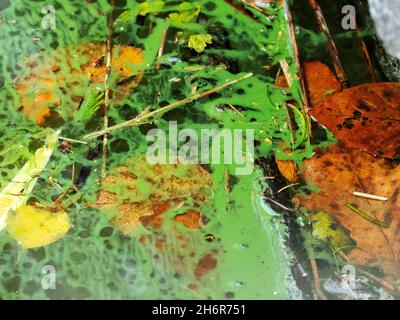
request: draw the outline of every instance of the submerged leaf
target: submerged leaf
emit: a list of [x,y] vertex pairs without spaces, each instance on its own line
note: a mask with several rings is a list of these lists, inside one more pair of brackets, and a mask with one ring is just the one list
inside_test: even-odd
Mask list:
[[341,250],[349,247],[353,244],[351,240],[344,231],[330,215],[324,212],[319,212],[311,216],[311,220],[313,229],[312,234],[316,239],[329,243],[336,251]]
[[[212,183],[210,174],[199,165],[184,164],[174,165],[151,165],[147,162],[145,157],[136,157],[128,160],[125,166],[116,167],[103,181],[102,187],[97,200],[97,205],[108,217],[117,229],[127,236],[132,236],[140,223],[147,227],[159,227],[163,219],[162,215],[180,206],[184,202],[189,203],[198,202],[197,206],[189,207],[189,215],[177,217],[175,221],[192,226],[193,222],[187,222],[196,219],[198,212],[193,209],[203,204],[203,201],[210,192]],[[109,215],[110,211],[114,214]]]
[[343,140],[349,147],[360,149],[374,156],[381,156],[389,158],[400,158],[400,128],[399,124],[400,118],[400,83],[375,83],[373,84],[365,84],[345,90],[341,93],[335,94],[322,103],[317,105],[312,109],[311,114],[320,123],[332,131],[339,140]]
[[16,210],[15,213],[9,215],[7,219],[7,229],[9,233],[14,239],[18,241],[21,246],[28,249],[45,246],[58,240],[66,234],[70,228],[69,219],[67,213],[63,211],[55,213],[40,209],[31,206],[23,205]]
[[[87,92],[87,88],[104,84],[107,68],[105,61],[106,45],[99,43],[85,43],[69,47],[61,47],[56,50],[42,53],[40,57],[31,58],[25,69],[27,74],[20,74],[14,84],[18,92],[23,113],[30,119],[41,125],[45,124],[48,117],[52,115],[61,113],[65,117],[73,116],[80,102]],[[111,73],[113,96],[111,102],[122,100],[131,94],[140,82],[143,76],[144,63],[143,50],[135,47],[124,45],[116,45],[113,49],[113,55]],[[68,88],[68,93],[64,94],[59,88]]]
[[[345,228],[357,245],[348,255],[352,262],[368,266],[377,266],[388,276],[400,275],[400,196],[399,186],[400,180],[400,166],[394,163],[374,158],[360,150],[356,150],[340,145],[330,146],[327,152],[317,154],[315,158],[304,161],[304,171],[303,176],[308,183],[315,184],[319,191],[311,194],[308,198],[298,197],[302,205],[309,210],[323,211],[329,214]],[[353,195],[354,191],[383,196],[391,200],[385,201],[372,200]],[[367,213],[374,218],[374,223],[354,212],[348,205]],[[384,225],[376,225],[375,221],[381,221]]]

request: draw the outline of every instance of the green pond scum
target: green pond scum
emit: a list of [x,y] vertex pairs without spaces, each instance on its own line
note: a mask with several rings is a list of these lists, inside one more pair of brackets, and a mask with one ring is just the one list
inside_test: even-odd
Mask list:
[[[163,173],[156,173],[147,165],[140,162],[147,150],[146,133],[154,127],[168,132],[169,121],[176,121],[179,130],[189,128],[199,132],[203,129],[253,129],[255,136],[255,159],[269,161],[275,157],[300,161],[311,156],[315,148],[332,143],[331,135],[318,145],[311,145],[301,103],[302,96],[283,9],[276,3],[271,3],[262,14],[249,6],[243,7],[252,15],[247,15],[225,1],[145,1],[125,0],[112,2],[104,0],[92,1],[55,0],[49,10],[48,1],[34,0],[1,1],[0,17],[0,191],[6,186],[43,145],[50,130],[60,130],[60,139],[47,165],[40,173],[35,186],[28,196],[27,204],[53,208],[55,202],[66,209],[71,225],[67,234],[56,242],[40,248],[24,249],[4,228],[0,233],[0,299],[300,299],[302,294],[295,284],[291,271],[293,255],[286,243],[288,229],[281,216],[264,201],[263,195],[269,184],[261,167],[257,166],[250,175],[235,175],[235,165],[213,164],[203,166],[207,177],[196,182],[210,185],[200,200],[190,196],[191,190],[178,197],[182,201],[163,212],[163,223],[156,229],[141,223],[128,235],[120,231],[112,218],[121,213],[117,204],[132,202],[167,201],[172,193],[161,177],[183,184],[194,178],[179,166],[165,165]],[[78,66],[86,61],[78,55],[67,61],[65,50],[89,43],[106,43],[110,33],[109,15],[112,11],[112,41],[114,46],[127,45],[143,49],[143,63],[131,67],[144,75],[136,88],[120,98],[112,96],[107,114],[110,126],[129,120],[141,113],[155,110],[252,73],[251,77],[152,117],[149,122],[138,126],[127,126],[108,134],[107,173],[108,179],[122,168],[136,180],[133,194],[126,181],[105,181],[102,177],[102,137],[85,140],[85,135],[103,129],[103,117],[101,113],[102,83],[94,86],[82,78],[74,78],[71,65]],[[15,81],[28,75],[27,61],[45,62],[56,56],[57,72],[45,74],[54,81],[61,74],[56,91],[61,103],[50,107],[51,114],[41,126],[24,115]],[[201,228],[189,228],[175,222],[175,217],[194,208],[202,214]],[[282,61],[286,61],[293,78],[293,85],[287,89],[275,87],[275,79]],[[98,205],[98,194],[104,190],[117,196],[119,203],[106,207]],[[45,289],[43,283],[48,265],[54,268],[56,283],[55,288]],[[111,92],[118,81],[111,73]],[[158,52],[165,35],[164,49],[160,58]],[[79,82],[72,90],[68,83]],[[55,25],[47,24],[53,16]],[[81,104],[76,96],[85,98]]]

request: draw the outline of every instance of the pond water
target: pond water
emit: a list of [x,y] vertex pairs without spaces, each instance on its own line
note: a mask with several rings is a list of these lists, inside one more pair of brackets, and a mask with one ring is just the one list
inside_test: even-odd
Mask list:
[[[0,191],[9,186],[26,163],[40,168],[34,152],[45,149],[51,153],[50,160],[25,182],[32,187],[11,196],[24,202],[26,212],[16,208],[5,213],[4,190],[0,197],[0,213],[7,225],[0,232],[0,299],[300,299],[313,298],[311,273],[306,248],[310,240],[310,231],[303,227],[302,213],[290,210],[291,188],[280,190],[288,184],[278,172],[274,158],[299,161],[311,157],[316,148],[332,144],[334,137],[323,128],[311,141],[302,107],[302,97],[284,12],[277,4],[269,4],[263,13],[253,7],[240,5],[238,1],[171,1],[108,0],[90,1],[55,0],[51,6],[44,0],[0,1]],[[149,135],[155,128],[169,137],[188,129],[198,138],[204,130],[225,131],[238,145],[239,158],[255,162],[254,170],[239,175],[241,163],[227,161],[184,163],[150,164],[146,155],[150,147]],[[352,33],[340,33],[336,23],[338,3],[321,1],[322,8],[331,16],[330,22],[352,85],[368,82],[367,69],[353,60],[362,59]],[[295,1],[293,8],[303,60],[319,60],[329,64],[322,37],[316,34],[307,6]],[[48,219],[36,226],[39,233],[34,235],[26,221],[16,225],[20,216],[29,216],[29,210],[39,210]],[[44,228],[60,211],[67,216],[67,230],[50,240],[53,231]],[[292,78],[292,86],[286,89],[275,86],[276,78],[282,74],[282,67]],[[250,153],[241,140],[248,129],[254,136],[254,152]],[[327,280],[337,271],[333,258],[323,274]],[[233,149],[214,150],[209,151],[225,160]],[[182,147],[188,140],[168,141],[167,148]],[[376,297],[381,294],[368,283],[364,286]],[[47,139],[55,134],[58,142],[50,147]],[[374,32],[364,25],[361,32],[372,32],[368,41],[373,41]],[[374,59],[378,79],[385,79]],[[109,128],[105,149],[103,128]],[[45,245],[29,246],[24,244],[45,241]],[[142,123],[126,122],[138,116]],[[102,101],[108,105],[106,121]],[[322,256],[330,249],[317,245],[323,252]]]
[[[191,9],[185,11],[172,2],[166,12],[143,13],[148,8],[138,1],[116,1],[115,5],[106,1],[55,1],[53,7],[46,7],[47,2],[22,0],[3,3],[1,14],[1,110],[1,166],[0,187],[5,187],[37,149],[41,147],[50,129],[61,129],[60,136],[80,141],[84,135],[102,128],[103,118],[97,113],[87,122],[77,121],[73,114],[93,84],[76,75],[76,69],[86,60],[74,52],[90,43],[106,43],[109,32],[109,16],[112,11],[114,23],[113,46],[131,45],[144,51],[142,67],[143,79],[132,94],[112,99],[108,115],[110,126],[130,119],[150,106],[155,109],[242,77],[250,72],[255,74],[249,79],[165,113],[153,123],[114,131],[108,135],[107,173],[110,177],[121,166],[129,166],[129,172],[147,181],[157,176],[144,165],[135,168],[127,163],[137,163],[147,149],[146,134],[152,127],[168,130],[169,120],[177,121],[179,129],[190,128],[196,131],[209,128],[253,129],[257,140],[256,158],[272,156],[281,143],[287,143],[292,135],[286,125],[287,113],[283,101],[300,98],[297,89],[282,91],[274,86],[275,75],[281,58],[287,58],[289,65],[294,63],[287,48],[285,22],[282,11],[271,6],[269,16],[259,17],[263,23],[256,22],[225,2],[198,1],[200,12],[196,23],[167,25],[165,18],[175,12],[189,14]],[[84,143],[72,143],[72,151],[57,147],[27,200],[30,205],[52,206],[55,200],[64,195],[61,204],[66,205],[71,227],[64,237],[46,247],[23,249],[6,228],[0,232],[0,296],[5,299],[80,298],[231,298],[278,299],[301,296],[299,290],[294,287],[289,265],[290,257],[283,240],[287,230],[282,219],[261,199],[266,186],[262,170],[257,168],[248,176],[235,176],[235,165],[211,164],[206,169],[213,188],[199,204],[189,196],[181,205],[164,214],[161,228],[140,224],[125,234],[111,217],[121,213],[115,203],[104,208],[96,205],[101,186],[101,153],[102,137]],[[179,32],[191,34],[211,34],[213,40],[202,55],[175,40]],[[176,215],[186,213],[195,207],[204,221],[200,228],[189,228],[173,222]],[[39,103],[37,93],[46,88],[58,98],[50,108]],[[56,275],[56,288],[46,290],[42,286],[48,266]],[[153,181],[153,194],[162,199],[175,196]],[[168,29],[160,69],[157,68],[157,55],[163,34]],[[168,166],[161,170],[168,181],[177,175]],[[92,54],[102,57],[104,46],[91,47]],[[130,9],[132,17],[123,21],[114,19]],[[107,190],[118,193],[121,185],[110,183]],[[226,109],[226,105],[235,106],[239,113]],[[185,183],[185,177],[179,177],[178,184]],[[302,149],[298,156],[311,151]],[[143,15],[134,11],[139,7]]]

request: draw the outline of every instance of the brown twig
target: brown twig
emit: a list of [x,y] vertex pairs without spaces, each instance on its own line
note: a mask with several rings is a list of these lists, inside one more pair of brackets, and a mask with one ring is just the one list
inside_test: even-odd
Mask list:
[[359,40],[362,53],[365,61],[367,65],[368,72],[370,77],[370,81],[373,83],[377,82],[377,78],[373,67],[372,61],[370,56],[366,45],[362,35],[358,26],[356,26],[356,30],[357,36]]
[[74,161],[72,164],[71,182],[74,187],[75,185],[75,176],[76,166]]
[[164,51],[167,34],[168,30],[168,25],[163,32],[159,49],[158,54],[157,61],[156,70],[159,70],[161,66],[161,59]]
[[322,290],[321,284],[318,271],[318,267],[315,258],[314,253],[312,248],[310,248],[309,247],[308,252],[313,279],[316,293],[321,300],[328,300],[323,291]]
[[332,36],[321,8],[316,0],[308,0],[309,4],[312,8],[315,19],[319,28],[322,33],[324,33],[327,38],[327,48],[337,75],[344,89],[349,87],[349,81],[340,59],[339,57],[339,53]]
[[[199,71],[203,70],[207,68],[206,66],[188,66],[183,68],[185,69],[183,70],[191,72]],[[223,65],[213,68],[214,72],[215,71],[227,70],[227,66]]]
[[92,139],[110,132],[114,130],[120,129],[129,126],[136,126],[144,124],[150,122],[148,121],[144,122],[144,120],[147,120],[153,117],[164,113],[175,108],[196,100],[233,85],[251,77],[254,73],[249,73],[245,75],[212,89],[204,91],[179,101],[175,102],[171,104],[155,110],[151,112],[145,112],[132,119],[113,126],[100,131],[94,132],[84,136],[82,139],[87,140]]
[[[291,209],[269,197],[268,198],[265,194],[264,196],[264,199],[267,200],[272,203],[284,210],[290,212],[295,212],[295,210]],[[263,179],[270,180],[275,179],[275,177],[266,177]]]
[[280,66],[283,73],[285,77],[289,87],[291,87],[293,83],[293,79],[294,80],[291,74],[290,75],[289,65],[286,59],[282,59],[280,62]]

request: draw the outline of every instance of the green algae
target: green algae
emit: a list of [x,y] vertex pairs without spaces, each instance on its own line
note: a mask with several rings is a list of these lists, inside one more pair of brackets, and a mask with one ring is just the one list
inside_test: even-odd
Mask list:
[[[153,245],[145,246],[140,242],[141,235],[150,236],[150,241],[157,241],[159,234],[152,238],[150,230],[140,225],[134,238],[125,237],[109,223],[110,216],[87,204],[95,202],[98,195],[101,163],[98,150],[101,141],[91,141],[87,144],[73,144],[72,153],[57,151],[41,176],[30,200],[49,205],[65,191],[69,190],[64,204],[74,197],[73,184],[77,185],[82,198],[67,208],[73,227],[63,239],[44,248],[24,251],[4,232],[0,234],[0,297],[5,299],[88,298],[108,299],[115,298],[157,299],[174,298],[188,299],[201,298],[225,299],[229,291],[237,299],[285,299],[295,292],[289,269],[289,261],[283,239],[287,231],[281,218],[263,203],[262,196],[266,186],[259,168],[248,176],[235,176],[236,165],[209,165],[213,183],[210,205],[203,207],[203,213],[210,221],[200,230],[179,229],[197,250],[193,256],[185,256],[185,266],[192,271],[201,257],[216,251],[217,269],[205,275],[197,289],[192,289],[193,274],[175,271],[173,260],[165,265],[154,257],[159,253]],[[257,22],[223,2],[197,1],[201,7],[198,22],[185,26],[190,32],[205,31],[214,39],[200,55],[185,46],[176,46],[174,35],[183,29],[180,24],[170,25],[162,14],[143,14],[140,22],[134,16],[115,28],[115,43],[139,46],[145,50],[144,78],[136,91],[109,111],[110,122],[117,123],[130,119],[150,106],[155,109],[191,96],[193,91],[197,92],[210,89],[249,72],[254,72],[254,76],[214,95],[204,97],[165,114],[152,124],[115,131],[110,136],[110,147],[107,166],[110,172],[134,156],[144,155],[147,149],[145,133],[155,127],[168,131],[169,120],[177,121],[179,129],[254,129],[256,141],[256,157],[288,157],[297,161],[310,156],[316,146],[310,146],[305,138],[301,117],[296,117],[299,127],[294,134],[288,123],[287,103],[296,101],[300,107],[301,95],[298,80],[289,90],[275,87],[274,82],[279,62],[285,58],[294,74],[295,68],[287,35],[283,11],[273,4],[268,10],[271,16],[260,15],[249,8],[257,16]],[[43,129],[30,122],[18,111],[19,99],[13,87],[13,79],[22,72],[20,62],[33,54],[88,42],[106,41],[107,16],[112,8],[106,0],[91,4],[84,2],[56,1],[57,27],[54,31],[39,29],[46,1],[15,1],[1,13],[4,21],[0,26],[2,44],[0,58],[2,85],[0,96],[1,135],[0,186],[4,186],[44,138]],[[70,112],[61,112],[61,119],[49,121],[48,126],[62,129],[62,136],[77,139],[98,128],[102,118],[95,115],[85,124],[75,122]],[[184,212],[184,207],[167,213],[163,233],[170,249],[186,255],[173,233],[175,226],[171,221],[173,217]],[[57,273],[57,289],[42,290],[42,267],[53,264]],[[156,58],[162,35],[167,27],[168,33],[160,71],[155,69]],[[136,1],[130,0],[116,8],[120,14],[137,7]],[[151,193],[151,184],[141,181],[142,195]],[[63,95],[63,103],[72,102],[69,93]],[[216,241],[205,241],[207,235],[213,235]],[[227,176],[231,182],[229,193],[226,188]],[[61,68],[68,72],[68,66],[61,61]],[[83,85],[78,93],[83,95],[87,91]],[[292,149],[290,157],[281,149]],[[234,105],[240,112],[234,112],[228,105]],[[194,71],[187,68],[192,66],[202,67]],[[16,147],[5,148],[16,140]],[[17,148],[19,152],[10,152],[9,148]],[[13,49],[16,55],[6,54]],[[114,185],[109,191],[118,191]],[[293,134],[297,143],[292,145]],[[31,40],[36,35],[40,41]]]

